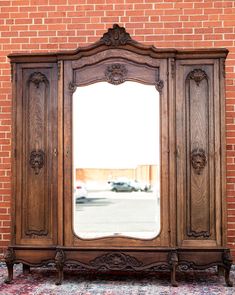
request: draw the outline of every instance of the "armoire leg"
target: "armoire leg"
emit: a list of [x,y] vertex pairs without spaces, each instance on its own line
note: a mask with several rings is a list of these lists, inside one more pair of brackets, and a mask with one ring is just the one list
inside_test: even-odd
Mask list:
[[223,266],[219,265],[217,267],[217,271],[219,276],[224,276],[224,271],[225,271]]
[[176,271],[178,264],[178,256],[176,251],[172,251],[170,254],[169,261],[170,266],[171,264],[171,285],[174,287],[178,287],[178,282],[176,280]]
[[61,285],[63,280],[63,274],[64,262],[65,258],[64,253],[62,250],[57,250],[55,258],[55,265],[58,272],[57,277],[56,285]]
[[232,264],[232,259],[231,254],[229,249],[225,249],[227,250],[224,250],[223,256],[224,270],[225,281],[228,287],[232,287],[233,285],[233,283],[230,279],[230,272]]
[[30,266],[26,264],[23,264],[23,274],[25,274],[26,275],[30,273]]
[[8,276],[5,280],[5,283],[10,283],[13,279],[13,270],[15,255],[14,250],[12,248],[8,248],[5,253],[4,258],[5,262],[7,266],[8,272]]
[[230,267],[229,269],[225,268],[225,281],[227,286],[229,287],[233,287],[233,283],[230,279]]
[[4,282],[8,284],[12,282],[13,278],[13,268],[14,264],[12,263],[6,263],[8,271],[8,277],[6,278]]

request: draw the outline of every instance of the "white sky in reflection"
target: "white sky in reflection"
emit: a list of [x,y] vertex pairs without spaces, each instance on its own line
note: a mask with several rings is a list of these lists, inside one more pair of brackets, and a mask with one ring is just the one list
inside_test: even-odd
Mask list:
[[104,82],[100,82],[88,86],[78,87],[73,96],[73,155],[75,168],[133,168],[139,165],[150,165],[159,164],[159,129],[159,95],[154,86],[145,85],[133,82],[126,82],[117,86]]

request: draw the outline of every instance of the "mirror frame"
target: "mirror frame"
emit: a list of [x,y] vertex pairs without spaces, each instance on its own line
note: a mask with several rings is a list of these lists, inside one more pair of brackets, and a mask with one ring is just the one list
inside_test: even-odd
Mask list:
[[[59,122],[63,127],[63,134],[59,134],[59,146],[63,151],[63,158],[60,159],[64,170],[59,173],[58,185],[60,183],[62,175],[65,175],[63,180],[64,186],[59,189],[60,197],[64,199],[64,221],[64,229],[63,238],[65,246],[90,248],[95,247],[137,247],[168,246],[173,243],[172,238],[173,232],[169,229],[174,227],[173,222],[174,218],[168,218],[169,214],[175,214],[174,198],[175,194],[174,190],[175,186],[174,179],[175,168],[169,166],[170,161],[169,156],[170,147],[174,147],[174,136],[173,132],[174,120],[174,106],[169,94],[173,90],[168,88],[169,78],[173,78],[173,75],[169,75],[169,65],[170,71],[174,71],[174,60],[170,58],[166,59],[158,58],[158,54],[157,49],[144,46],[129,38],[126,32],[118,39],[114,39],[115,28],[109,30],[106,45],[103,38],[92,46],[82,50],[82,52],[78,52],[74,57],[64,61],[63,68],[64,76],[63,86],[63,98],[59,97]],[[160,140],[161,144],[160,148],[161,170],[160,175],[161,199],[160,203],[161,209],[161,217],[160,234],[155,238],[148,240],[143,240],[130,237],[108,237],[93,239],[82,239],[76,236],[73,230],[73,219],[72,166],[72,97],[74,92],[78,86],[83,86],[92,84],[101,81],[106,81],[113,84],[118,84],[127,81],[132,81],[155,86],[160,95]]]

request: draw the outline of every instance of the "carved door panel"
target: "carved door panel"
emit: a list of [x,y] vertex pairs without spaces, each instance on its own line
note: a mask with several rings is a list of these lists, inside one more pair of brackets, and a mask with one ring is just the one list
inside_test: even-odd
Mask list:
[[56,243],[56,233],[55,231],[57,195],[56,191],[57,169],[57,100],[56,85],[57,81],[56,76],[57,70],[55,64],[41,64],[39,69],[36,64],[17,65],[16,80],[16,114],[15,118],[16,128],[15,155],[16,167],[15,174],[18,176],[15,184],[16,189],[15,193],[16,197],[15,211],[16,217],[16,244],[43,244],[48,245]]
[[219,123],[220,119],[219,62],[215,60],[204,60],[200,61],[179,61],[177,65],[177,75],[176,80],[178,84],[176,90],[177,101],[176,114],[177,134],[176,138],[177,146],[177,175],[178,223],[178,242],[180,246],[215,246],[221,244],[220,226],[221,222],[221,179],[220,148],[221,144]]

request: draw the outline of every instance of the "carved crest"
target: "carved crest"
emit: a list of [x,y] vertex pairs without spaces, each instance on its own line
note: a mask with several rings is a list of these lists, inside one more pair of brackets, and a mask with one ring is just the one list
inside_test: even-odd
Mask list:
[[113,27],[108,29],[108,33],[107,31],[100,40],[101,41],[105,43],[106,45],[111,46],[116,46],[125,45],[130,41],[134,42],[131,38],[129,34],[130,33],[127,33],[124,27],[120,27],[118,24],[114,24]]
[[103,267],[109,270],[122,270],[130,268],[134,269],[134,268],[139,267],[143,264],[134,257],[130,256],[123,253],[110,253],[103,255],[96,258],[97,259],[92,260],[90,264],[95,267]]
[[105,73],[106,80],[110,83],[116,85],[118,85],[122,83],[126,80],[128,70],[127,72],[127,70],[125,66],[121,64],[117,63],[111,65],[109,65],[106,70]]
[[207,79],[208,77],[205,71],[204,71],[200,69],[196,69],[192,71],[188,74],[187,79],[188,80],[194,80],[196,83],[198,87],[200,83],[203,79]]
[[40,83],[46,83],[47,85],[48,81],[48,80],[45,75],[40,72],[34,72],[34,73],[30,75],[29,79],[29,83],[30,82],[34,83],[37,88],[39,88]]
[[38,175],[40,171],[40,169],[44,166],[45,154],[42,150],[33,150],[30,154],[30,162],[29,160],[30,165],[34,170],[35,171],[35,175]]
[[207,158],[204,149],[199,148],[195,148],[197,149],[192,150],[191,155],[191,162],[192,166],[196,173],[196,174],[200,175],[202,171],[205,167],[207,163]]

